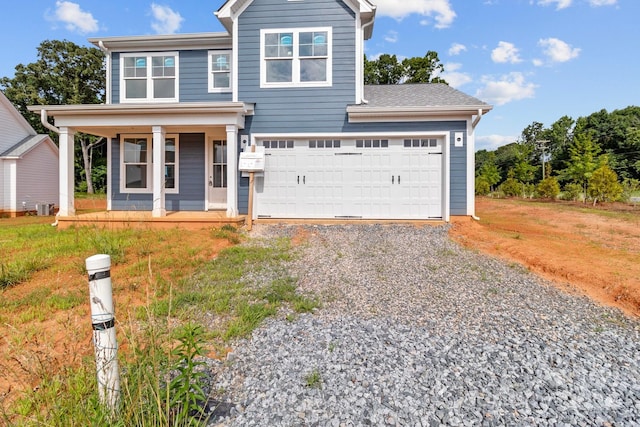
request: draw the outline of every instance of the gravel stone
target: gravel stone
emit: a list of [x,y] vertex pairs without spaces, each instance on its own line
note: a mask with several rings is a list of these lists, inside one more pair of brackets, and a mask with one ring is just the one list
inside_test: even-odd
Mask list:
[[[213,366],[215,389],[225,390],[222,400],[233,406],[209,421],[211,426],[345,426],[388,425],[392,426],[605,425],[640,426],[640,321],[626,317],[614,309],[599,306],[583,296],[558,289],[521,267],[467,250],[449,240],[446,226],[431,227],[364,225],[328,226],[257,226],[251,236],[268,244],[271,238],[305,233],[309,239],[296,248],[297,256],[282,269],[298,280],[299,292],[320,296],[323,307],[312,314],[287,317],[285,312],[264,322],[249,339],[236,342],[227,362]],[[318,386],[308,386],[305,379],[311,371],[321,374]],[[275,270],[251,281],[271,280],[283,271]]]

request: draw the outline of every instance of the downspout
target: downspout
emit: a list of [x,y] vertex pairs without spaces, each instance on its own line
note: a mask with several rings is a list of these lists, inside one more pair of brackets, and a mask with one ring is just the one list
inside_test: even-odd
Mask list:
[[103,42],[101,39],[98,43],[98,47],[99,47],[101,51],[105,53],[106,65],[105,64],[106,70],[105,93],[106,98],[105,103],[107,104],[111,104],[111,83],[110,85],[111,77],[111,58],[110,54],[109,49],[105,47]]
[[363,62],[362,79],[362,97],[361,102],[364,104],[368,104],[369,102],[368,100],[364,98],[364,85],[365,87],[364,78],[364,37],[365,29],[370,26],[374,24],[374,19],[371,19],[369,22],[363,25],[361,30],[362,32],[362,39],[363,37],[362,48],[363,52],[362,53],[363,57],[362,58]]
[[[57,134],[60,134],[60,129],[49,123],[47,119],[48,117],[46,109],[42,109],[41,112],[41,124],[46,128]],[[59,211],[56,215],[55,223],[50,224],[55,227],[58,225],[58,221]]]
[[472,124],[472,128],[474,131],[476,127],[481,120],[482,119],[483,111],[482,109],[478,109],[478,113]]
[[46,128],[57,134],[60,134],[60,129],[54,126],[48,122],[47,117],[48,117],[46,109],[42,109],[41,112],[41,124]]

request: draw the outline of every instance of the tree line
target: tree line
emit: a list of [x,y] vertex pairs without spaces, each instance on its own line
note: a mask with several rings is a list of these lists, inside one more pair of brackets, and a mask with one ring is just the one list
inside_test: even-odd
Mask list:
[[486,195],[491,193],[507,196],[552,198],[598,202],[624,201],[640,190],[640,107],[631,106],[610,112],[604,109],[576,120],[565,115],[548,127],[535,121],[523,130],[519,140],[492,151],[480,150],[476,153],[476,195]]

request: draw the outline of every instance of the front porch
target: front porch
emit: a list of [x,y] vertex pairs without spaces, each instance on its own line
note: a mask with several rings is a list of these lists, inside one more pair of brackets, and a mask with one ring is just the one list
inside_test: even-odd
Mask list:
[[201,212],[191,211],[169,212],[164,217],[154,217],[151,211],[98,211],[100,212],[80,213],[75,215],[57,217],[57,224],[60,229],[65,229],[75,226],[96,226],[111,229],[134,228],[151,228],[160,229],[179,228],[187,230],[198,230],[208,228],[219,228],[225,225],[231,225],[237,228],[244,225],[246,217],[241,215],[229,218],[226,211],[215,211]]

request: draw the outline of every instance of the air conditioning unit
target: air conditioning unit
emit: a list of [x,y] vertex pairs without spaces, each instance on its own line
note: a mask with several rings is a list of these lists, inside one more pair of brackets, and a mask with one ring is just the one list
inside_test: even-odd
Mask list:
[[54,204],[46,203],[38,203],[36,204],[37,210],[37,215],[40,216],[48,216],[53,215],[54,211]]

